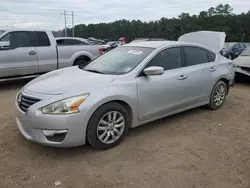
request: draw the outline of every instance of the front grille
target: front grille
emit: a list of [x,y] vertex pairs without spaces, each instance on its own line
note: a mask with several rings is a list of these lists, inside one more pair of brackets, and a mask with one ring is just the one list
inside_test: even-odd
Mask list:
[[40,99],[29,97],[30,96],[21,95],[20,98],[19,102],[18,100],[18,105],[21,110],[25,113],[27,113],[29,107],[36,103],[40,101]]
[[246,71],[249,71],[250,73],[250,68],[248,67],[242,67],[240,68]]

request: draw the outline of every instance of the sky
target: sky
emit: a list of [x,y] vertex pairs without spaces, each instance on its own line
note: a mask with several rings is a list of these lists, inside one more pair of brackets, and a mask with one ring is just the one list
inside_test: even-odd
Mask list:
[[[130,20],[135,19],[139,19],[143,21],[157,20],[163,17],[169,18],[176,17],[183,12],[186,12],[190,14],[197,14],[201,11],[209,9],[211,7],[215,7],[219,4],[228,4],[232,6],[234,10],[233,12],[237,14],[250,10],[250,0],[1,0],[0,13],[0,29],[15,27],[13,28],[36,28],[54,30],[58,30],[64,28],[64,17],[62,13],[66,10],[68,14],[75,13],[74,20],[75,24],[85,24],[105,22],[109,22],[121,19],[126,19]],[[72,17],[68,15],[67,18],[67,27],[71,27],[72,23]]]

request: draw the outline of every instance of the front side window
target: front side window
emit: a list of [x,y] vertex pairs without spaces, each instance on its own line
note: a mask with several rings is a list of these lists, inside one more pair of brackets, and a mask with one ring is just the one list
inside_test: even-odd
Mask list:
[[190,66],[197,65],[209,62],[208,57],[206,50],[198,47],[185,46],[184,49],[185,58],[186,66]]
[[35,46],[35,42],[33,32],[23,31],[17,31],[6,34],[2,39],[1,37],[0,41],[9,43],[9,47],[13,49],[17,48],[26,47],[33,47]]
[[159,66],[164,68],[164,70],[169,70],[179,68],[183,67],[182,66],[181,49],[180,47],[173,47],[175,48],[170,48],[162,51],[153,58],[146,67],[155,66]]
[[46,33],[47,32],[35,32],[35,36],[37,41],[37,46],[40,47],[50,46],[51,44],[49,39]]
[[140,62],[146,58],[154,49],[150,48],[138,47],[122,46],[124,47],[118,47],[108,52],[94,60],[84,68],[84,70],[92,72],[96,72],[104,74],[114,74],[116,75],[125,74],[133,70],[136,66],[140,64]]

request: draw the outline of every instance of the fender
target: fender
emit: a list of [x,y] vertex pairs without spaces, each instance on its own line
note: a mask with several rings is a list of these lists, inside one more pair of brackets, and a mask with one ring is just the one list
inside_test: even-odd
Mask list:
[[126,96],[120,95],[115,95],[117,96],[112,96],[106,97],[99,101],[95,103],[95,105],[91,107],[91,108],[88,113],[89,114],[93,115],[93,114],[98,108],[107,103],[114,101],[121,101],[127,103],[130,107],[132,111],[132,116],[131,123],[130,127],[134,127],[138,124],[137,113],[138,109],[137,108],[137,102],[135,102],[135,99],[132,99]]
[[80,50],[78,51],[71,56],[70,61],[72,64],[73,66],[73,64],[78,57],[82,56],[86,56],[90,58],[92,61],[93,57],[93,56],[90,52],[82,50]]

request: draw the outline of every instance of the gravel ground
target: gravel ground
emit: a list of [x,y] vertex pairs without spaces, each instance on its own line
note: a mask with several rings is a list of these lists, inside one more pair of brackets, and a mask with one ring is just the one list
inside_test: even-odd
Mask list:
[[[117,188],[122,187],[131,188],[135,187],[152,188],[159,188],[163,187],[172,188],[207,187],[224,188],[250,188],[250,182],[250,102],[250,84],[245,83],[236,85],[231,91],[223,107],[217,111],[210,111],[203,107],[150,123],[131,130],[127,137],[118,147],[105,151],[97,151],[88,146],[67,149],[46,147],[25,140],[18,131],[15,122],[14,96],[25,82],[2,84],[0,95],[0,180],[0,187],[45,188],[93,188],[112,187]],[[56,180],[58,184],[55,186]]]

